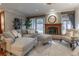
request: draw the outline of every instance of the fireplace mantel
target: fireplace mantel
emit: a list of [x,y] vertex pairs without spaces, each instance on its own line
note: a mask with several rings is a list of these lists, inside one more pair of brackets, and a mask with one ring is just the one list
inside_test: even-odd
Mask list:
[[60,33],[61,35],[61,24],[45,24],[45,33],[48,34],[50,34],[48,32],[50,27],[52,27],[56,28],[57,32],[55,33],[59,35]]

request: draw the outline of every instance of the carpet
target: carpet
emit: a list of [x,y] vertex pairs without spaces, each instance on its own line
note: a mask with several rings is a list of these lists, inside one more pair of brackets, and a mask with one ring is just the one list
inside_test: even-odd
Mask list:
[[36,48],[35,48],[31,51],[30,52],[29,54],[28,52],[28,56],[71,56],[72,54],[72,50],[70,48],[63,45],[57,42],[53,41],[49,44],[45,45],[44,46],[39,43]]

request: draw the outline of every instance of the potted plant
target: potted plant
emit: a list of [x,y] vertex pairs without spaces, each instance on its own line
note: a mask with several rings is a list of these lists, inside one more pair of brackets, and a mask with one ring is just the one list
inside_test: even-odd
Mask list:
[[25,21],[26,30],[27,28],[28,30],[31,25],[32,24],[30,19],[28,17]]

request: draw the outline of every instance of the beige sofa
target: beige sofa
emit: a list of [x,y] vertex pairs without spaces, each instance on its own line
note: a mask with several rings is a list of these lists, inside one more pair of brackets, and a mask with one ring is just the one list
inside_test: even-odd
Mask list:
[[[21,56],[27,54],[33,47],[37,45],[37,39],[36,38],[26,37],[21,37],[21,35],[18,35],[20,37],[15,37],[14,39],[14,37],[11,32],[7,32],[7,33],[8,34],[4,33],[3,38],[5,40],[6,44],[6,48],[7,52],[12,53],[12,55],[16,55]],[[14,32],[16,33],[12,33],[14,34],[18,34],[15,30]],[[16,36],[18,36],[16,35],[14,35]],[[6,34],[6,35],[5,36],[5,34]],[[6,38],[6,36],[7,36],[7,37]]]

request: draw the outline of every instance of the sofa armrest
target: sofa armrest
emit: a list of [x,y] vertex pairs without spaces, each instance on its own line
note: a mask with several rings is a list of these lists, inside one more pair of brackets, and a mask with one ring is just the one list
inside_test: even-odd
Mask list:
[[6,51],[10,52],[11,50],[11,46],[14,42],[12,38],[4,38],[6,37],[3,38],[6,43]]
[[11,38],[4,38],[4,40],[6,43],[7,44],[11,44],[15,41]]

